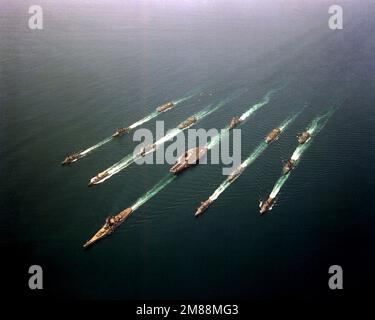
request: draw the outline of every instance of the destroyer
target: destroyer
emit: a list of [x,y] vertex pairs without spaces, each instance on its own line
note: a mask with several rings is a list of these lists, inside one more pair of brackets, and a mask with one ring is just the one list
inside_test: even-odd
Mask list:
[[265,214],[268,211],[272,209],[274,203],[274,199],[270,197],[268,197],[268,199],[264,201],[261,201],[259,206],[260,208],[260,212],[261,214]]
[[311,134],[307,131],[305,131],[305,132],[297,134],[297,136],[299,144],[303,144],[309,140],[311,138]]
[[179,129],[183,129],[188,128],[192,125],[197,121],[197,118],[193,116],[192,116],[188,118],[180,124],[178,126]]
[[114,216],[111,216],[106,219],[105,223],[101,229],[89,240],[82,247],[86,248],[92,245],[101,239],[109,235],[113,232],[114,232],[116,228],[124,222],[132,212],[132,208],[127,208],[118,214]]
[[230,130],[236,127],[241,121],[240,117],[237,116],[232,118],[230,123],[229,126],[229,130]]
[[184,170],[193,165],[197,164],[201,158],[205,155],[207,151],[207,147],[198,147],[187,150],[177,159],[177,161],[175,165],[171,167],[170,172],[174,174],[176,174]]
[[122,128],[118,128],[114,134],[113,133],[112,137],[119,137],[127,133],[129,133],[130,129],[129,127],[120,127]]
[[196,218],[197,217],[203,214],[211,204],[213,202],[209,197],[209,199],[203,202],[201,202],[201,204],[198,208],[195,214]]
[[174,107],[174,106],[173,102],[168,102],[164,104],[159,106],[159,107],[156,108],[156,111],[160,112],[164,112]]
[[269,143],[273,142],[273,141],[277,140],[282,130],[280,128],[276,128],[274,129],[269,133],[265,139],[266,142]]
[[109,172],[106,170],[102,172],[97,175],[91,179],[89,184],[88,185],[88,186],[92,186],[92,185],[100,183],[102,180],[109,176]]
[[283,167],[282,171],[285,176],[287,174],[295,167],[296,161],[292,159],[289,159],[285,164]]
[[74,153],[71,155],[70,155],[64,159],[64,161],[60,164],[64,165],[68,165],[74,162],[83,157],[80,150],[80,152]]

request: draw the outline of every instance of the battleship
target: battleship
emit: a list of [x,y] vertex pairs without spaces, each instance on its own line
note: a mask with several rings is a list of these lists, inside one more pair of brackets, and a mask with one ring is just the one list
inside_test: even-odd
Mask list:
[[198,147],[187,150],[177,159],[177,161],[175,165],[171,167],[170,172],[174,174],[176,174],[184,170],[193,165],[197,164],[201,158],[205,155],[207,151],[207,147]]
[[99,183],[109,175],[109,173],[106,169],[105,171],[99,173],[99,174],[92,178],[91,179],[88,185],[89,186],[93,186],[91,185],[97,184]]
[[201,202],[201,204],[198,208],[195,214],[196,218],[197,217],[201,215],[206,211],[213,201],[209,198],[209,199],[203,202]]
[[80,152],[77,152],[72,154],[65,158],[63,162],[60,164],[64,165],[68,165],[76,161],[82,157],[83,157],[80,150]]
[[168,102],[164,104],[159,106],[159,107],[156,108],[156,111],[160,112],[164,112],[174,107],[174,106],[173,102]]
[[267,200],[263,201],[261,201],[259,206],[260,208],[260,212],[261,214],[265,214],[268,211],[272,209],[274,202],[274,198],[269,197]]
[[232,118],[230,123],[229,126],[229,130],[230,130],[236,127],[241,121],[240,117],[237,116]]
[[130,129],[129,127],[120,127],[122,128],[118,128],[114,134],[113,133],[112,137],[119,137],[123,135],[124,134],[129,133]]
[[193,116],[192,116],[188,118],[180,124],[178,126],[179,129],[184,129],[189,127],[194,124],[197,120],[197,118]]
[[285,163],[285,164],[282,171],[284,175],[288,174],[295,166],[296,162],[296,160],[290,159]]
[[101,229],[89,240],[82,246],[85,248],[87,248],[95,243],[101,239],[109,235],[114,232],[116,228],[124,222],[132,212],[132,208],[128,208],[115,215],[116,216],[111,216],[106,219],[105,223]]
[[229,175],[227,179],[229,182],[233,182],[244,170],[244,167],[240,166],[238,167]]
[[297,134],[298,142],[299,144],[303,144],[308,141],[311,137],[311,134],[307,131],[305,131],[305,132]]
[[277,140],[281,132],[281,129],[280,128],[276,128],[274,129],[269,133],[265,139],[266,142],[269,143],[273,142],[273,141]]

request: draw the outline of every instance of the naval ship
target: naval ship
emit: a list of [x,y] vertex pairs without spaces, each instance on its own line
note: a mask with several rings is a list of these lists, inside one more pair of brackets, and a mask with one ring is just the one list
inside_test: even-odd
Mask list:
[[311,134],[307,131],[305,131],[305,132],[297,134],[298,142],[299,144],[303,144],[308,141],[311,137]]
[[197,164],[201,158],[205,155],[207,151],[207,147],[198,147],[187,150],[177,159],[177,161],[175,165],[171,167],[170,172],[174,174],[176,174],[184,170],[193,165]]
[[156,111],[160,112],[164,112],[174,107],[174,106],[173,102],[168,102],[164,104],[163,104],[156,108]]
[[141,156],[143,157],[148,153],[151,151],[155,150],[156,145],[155,144],[152,144],[148,145],[142,148],[141,149],[139,153],[137,153],[137,156]]
[[244,170],[244,167],[240,166],[238,167],[228,176],[227,180],[230,182],[234,181]]
[[282,131],[280,128],[275,128],[266,136],[265,140],[268,144],[278,139],[278,138]]
[[74,162],[83,157],[83,154],[82,156],[81,151],[74,153],[65,158],[63,162],[60,164],[64,165],[68,165]]
[[82,247],[87,248],[95,243],[101,239],[109,235],[113,232],[114,232],[116,228],[124,222],[132,212],[132,208],[127,208],[118,214],[114,216],[111,216],[106,219],[105,223],[101,229],[89,240]]
[[282,171],[284,175],[288,174],[293,168],[294,170],[294,168],[296,164],[296,160],[290,159],[285,163],[285,164]]
[[179,129],[184,129],[189,127],[195,123],[196,121],[197,123],[197,118],[193,116],[192,116],[188,118],[180,124],[178,126]]
[[198,208],[195,214],[196,218],[197,217],[203,214],[211,204],[213,202],[209,197],[209,199],[203,202],[201,202],[201,204]]
[[229,130],[230,130],[236,127],[241,121],[240,117],[237,116],[232,118],[230,123],[229,126]]
[[130,132],[130,128],[128,127],[120,127],[122,128],[118,128],[114,134],[113,133],[112,137],[119,137],[125,134]]
[[108,176],[109,176],[109,172],[106,170],[102,172],[101,172],[94,177],[92,178],[91,179],[88,185],[88,186],[92,186],[92,185],[100,183],[100,182]]
[[265,214],[268,211],[272,209],[274,202],[274,198],[268,197],[268,199],[264,201],[261,201],[259,206],[260,208],[260,212],[261,214]]

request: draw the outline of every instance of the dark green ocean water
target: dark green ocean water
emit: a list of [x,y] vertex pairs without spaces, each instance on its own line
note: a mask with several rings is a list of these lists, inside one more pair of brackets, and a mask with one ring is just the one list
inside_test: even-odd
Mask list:
[[[292,297],[325,299],[331,297],[327,284],[329,265],[340,264],[345,272],[345,289],[360,292],[368,286],[369,271],[374,265],[374,180],[375,70],[374,5],[369,1],[335,1],[344,6],[344,30],[335,31],[328,29],[328,1],[283,2],[261,1],[207,2],[201,5],[188,3],[113,1],[97,1],[38,1],[44,10],[44,31],[31,31],[27,26],[29,1],[6,1],[1,4],[0,23],[0,176],[0,249],[8,255],[5,264],[27,273],[27,265],[38,264],[45,270],[45,295],[61,298],[169,298],[240,298],[263,299]],[[112,235],[85,252],[81,245],[101,226],[108,215],[117,213],[132,204],[167,174],[169,165],[132,165],[99,186],[87,188],[88,179],[133,151],[132,134],[110,142],[68,168],[58,165],[67,154],[92,145],[112,134],[115,128],[129,125],[150,113],[161,103],[183,97],[193,89],[200,94],[158,117],[170,129],[208,104],[221,102],[239,89],[247,90],[196,125],[205,129],[225,127],[232,116],[240,115],[270,90],[286,85],[242,127],[242,158],[246,158],[270,130],[307,104],[305,110],[288,128],[214,203],[202,218],[196,220],[193,215],[199,203],[207,198],[223,180],[221,165],[202,165],[185,172],[141,207]],[[269,194],[280,174],[282,162],[290,157],[296,146],[296,133],[304,129],[316,116],[325,113],[332,105],[338,108],[304,155],[279,194],[274,209],[264,217],[259,214],[258,201]],[[156,122],[152,120],[143,126],[153,130]]]

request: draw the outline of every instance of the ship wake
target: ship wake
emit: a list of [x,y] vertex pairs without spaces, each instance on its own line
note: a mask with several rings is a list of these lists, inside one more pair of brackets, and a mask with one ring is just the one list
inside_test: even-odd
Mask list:
[[[84,157],[106,144],[112,140],[113,140],[113,136],[111,136],[106,138],[94,145],[89,147],[82,151],[76,154],[80,156],[74,161],[74,162]],[[162,112],[154,111],[147,115],[143,118],[130,125],[127,129],[132,130],[146,123],[155,118],[161,113],[166,112],[167,110]],[[174,107],[190,99],[199,94],[199,93],[196,89],[194,92],[189,94],[186,96],[173,100]]]
[[[209,198],[212,202],[216,200],[231,184],[235,182],[248,166],[250,166],[267,148],[270,145],[264,141],[262,141],[246,159],[242,162],[240,166],[242,170],[234,179],[229,176],[225,179]],[[284,131],[297,117],[305,108],[296,113],[292,116],[285,120],[280,126]]]
[[144,204],[162,190],[170,184],[177,176],[168,174],[154,186],[138,199],[131,207],[133,211],[137,210],[138,208]]
[[[335,108],[332,108],[322,116],[317,116],[308,126],[307,130],[312,136],[308,141],[303,144],[298,146],[293,153],[291,159],[296,161],[296,164],[298,164],[298,161],[310,146],[312,142],[314,137],[324,128],[330,118],[336,110]],[[283,186],[289,178],[291,172],[288,172],[286,175],[282,175],[277,181],[274,186],[269,196],[274,199],[276,198]]]
[[[140,154],[131,153],[123,158],[104,171],[109,173],[104,179],[100,180],[97,184],[101,183],[107,180],[116,174],[123,170],[142,157]],[[193,125],[228,103],[244,91],[238,90],[235,93],[224,99],[215,105],[211,104],[206,107],[202,110],[193,115],[197,120]],[[189,128],[190,126],[180,129],[176,127],[168,131],[168,133],[154,143],[154,147],[147,151],[143,156],[147,154],[154,152],[160,146],[168,141],[172,140],[176,136],[183,131]]]

